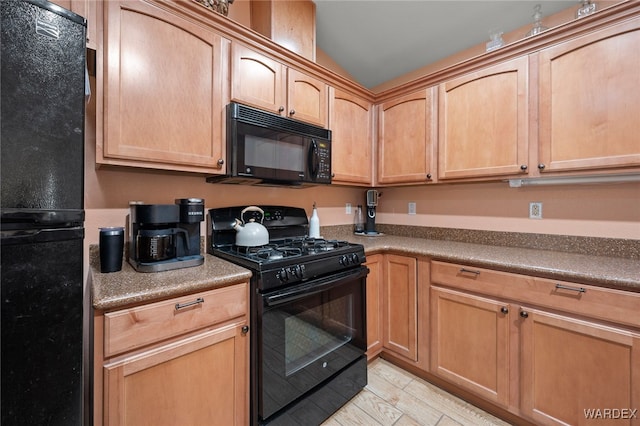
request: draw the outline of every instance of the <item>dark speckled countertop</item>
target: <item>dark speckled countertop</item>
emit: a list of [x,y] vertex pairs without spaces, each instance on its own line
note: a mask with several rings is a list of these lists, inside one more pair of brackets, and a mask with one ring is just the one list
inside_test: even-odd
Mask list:
[[[363,244],[367,254],[390,252],[412,256],[425,256],[433,259],[546,278],[640,292],[640,260],[637,252],[638,242],[633,240],[622,242],[630,256],[624,257],[602,255],[621,245],[619,241],[579,240],[582,247],[585,242],[611,244],[603,250],[588,250],[599,255],[567,251],[504,245],[500,240],[482,244],[436,238],[428,234],[412,233],[413,237],[389,234],[372,237],[354,235],[348,226],[321,228],[324,238],[341,239]],[[104,274],[99,272],[99,256],[98,245],[90,247],[90,275],[93,307],[97,309],[108,310],[221,287],[245,281],[251,277],[251,271],[205,253],[205,263],[201,266],[156,273],[137,273],[125,260],[122,271]],[[545,239],[544,245],[559,242]]]

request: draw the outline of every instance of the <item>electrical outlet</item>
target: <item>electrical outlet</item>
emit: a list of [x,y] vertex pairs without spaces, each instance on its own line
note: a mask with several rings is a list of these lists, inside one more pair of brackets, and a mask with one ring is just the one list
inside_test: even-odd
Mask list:
[[542,203],[540,202],[530,202],[529,207],[529,218],[532,219],[542,219]]
[[408,214],[411,215],[415,215],[416,213],[416,203],[414,202],[409,202],[408,205]]
[[346,203],[345,208],[345,214],[349,215],[352,214],[352,207],[351,203]]

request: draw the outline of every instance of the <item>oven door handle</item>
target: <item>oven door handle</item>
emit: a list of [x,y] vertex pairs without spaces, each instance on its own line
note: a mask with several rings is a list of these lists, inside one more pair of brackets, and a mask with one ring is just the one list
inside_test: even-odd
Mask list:
[[366,277],[369,272],[368,267],[362,266],[361,267],[327,277],[315,280],[289,288],[278,291],[268,296],[263,297],[264,302],[267,307],[273,307],[287,303],[298,298],[323,292],[340,285],[347,281],[351,281]]

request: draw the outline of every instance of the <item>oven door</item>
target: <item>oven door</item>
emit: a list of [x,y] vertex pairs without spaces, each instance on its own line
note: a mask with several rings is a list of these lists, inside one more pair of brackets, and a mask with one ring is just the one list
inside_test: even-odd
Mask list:
[[258,346],[260,351],[258,365],[258,407],[261,420],[264,420],[363,356],[366,350],[366,319],[365,296],[367,268],[362,266],[357,268],[281,290],[262,295],[262,301],[258,304],[259,324]]

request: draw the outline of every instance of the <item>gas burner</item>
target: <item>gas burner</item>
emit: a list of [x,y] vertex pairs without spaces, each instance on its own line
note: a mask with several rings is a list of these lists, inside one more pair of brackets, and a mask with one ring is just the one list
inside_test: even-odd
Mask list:
[[291,247],[282,247],[276,244],[269,244],[264,246],[252,247],[236,247],[236,252],[251,259],[272,261],[292,257],[301,256],[303,251],[299,248]]

